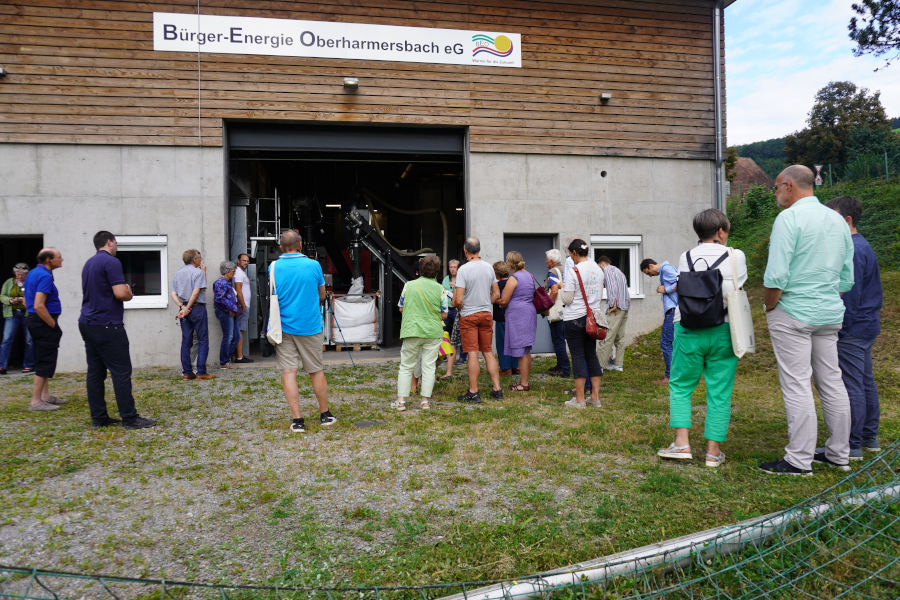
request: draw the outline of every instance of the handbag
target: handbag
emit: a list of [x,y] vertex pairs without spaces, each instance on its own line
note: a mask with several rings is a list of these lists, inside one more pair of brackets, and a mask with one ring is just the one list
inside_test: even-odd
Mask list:
[[731,257],[733,289],[727,294],[728,315],[733,352],[739,359],[746,353],[755,353],[755,337],[752,316],[749,301],[745,291],[738,288],[736,275],[737,269],[737,264],[732,250],[729,246],[728,251]]
[[[563,317],[563,310],[562,295],[558,290],[556,300],[548,313],[548,322],[552,323],[562,321]],[[562,275],[558,267],[553,267],[552,271],[555,271],[560,282],[562,281]]]
[[280,310],[274,278],[274,272],[277,261],[274,261],[271,266],[269,282],[269,314],[266,333],[266,338],[272,345],[279,345],[282,341],[282,332],[280,314]]
[[450,335],[445,329],[442,333],[442,338],[441,343],[439,347],[439,358],[446,357],[454,354],[454,350],[453,346],[450,341]]
[[586,309],[586,322],[585,329],[588,336],[597,340],[604,340],[607,335],[607,327],[598,324],[593,311],[589,305],[580,274],[576,266],[574,270],[578,280],[579,285]]
[[533,298],[533,304],[537,314],[541,314],[547,311],[554,306],[554,302],[547,291],[539,284],[532,273],[532,277],[535,287]]

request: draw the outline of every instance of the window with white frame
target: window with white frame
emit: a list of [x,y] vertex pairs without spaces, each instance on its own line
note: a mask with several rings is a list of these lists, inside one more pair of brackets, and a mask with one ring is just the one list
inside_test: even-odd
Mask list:
[[605,255],[611,259],[611,263],[622,271],[627,279],[630,298],[643,298],[640,269],[642,236],[638,235],[591,235],[590,240],[591,244],[592,256],[595,261]]
[[126,281],[132,288],[133,299],[124,303],[125,309],[144,308],[166,308],[168,304],[167,245],[167,235],[117,235],[117,258],[121,261]]

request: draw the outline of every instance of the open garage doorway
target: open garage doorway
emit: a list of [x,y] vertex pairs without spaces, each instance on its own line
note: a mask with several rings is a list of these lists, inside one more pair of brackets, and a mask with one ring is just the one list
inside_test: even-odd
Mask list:
[[458,258],[465,235],[464,130],[454,129],[231,123],[228,128],[229,246],[232,256],[245,252],[251,256],[251,279],[255,292],[247,338],[259,341],[267,310],[267,266],[278,256],[277,237],[280,229],[297,229],[304,241],[303,253],[319,261],[326,276],[326,286],[335,293],[335,303],[325,305],[325,344],[393,345],[399,337],[400,314],[396,305],[404,281],[415,278],[417,260],[427,254],[439,254],[445,267],[449,258]]
[[[13,268],[17,263],[26,263],[30,269],[35,267],[37,254],[43,248],[43,235],[6,235],[0,237],[0,285],[4,284],[10,279],[14,277]],[[10,372],[23,368],[23,364],[25,345],[25,332],[23,327],[18,327],[7,351],[9,352],[6,365],[0,364],[0,367],[4,367]],[[0,339],[4,338],[2,333],[6,330],[7,325],[0,312]]]

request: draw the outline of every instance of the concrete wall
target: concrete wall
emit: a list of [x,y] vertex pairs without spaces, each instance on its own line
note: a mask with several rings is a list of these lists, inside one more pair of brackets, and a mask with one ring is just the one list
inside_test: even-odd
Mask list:
[[[181,253],[192,246],[200,249],[209,268],[210,369],[216,365],[221,331],[212,309],[212,282],[218,275],[218,263],[225,258],[226,223],[222,148],[156,147],[0,144],[0,235],[19,234],[44,235],[44,244],[60,248],[65,262],[54,274],[64,310],[59,322],[63,332],[58,366],[61,371],[81,371],[85,370],[84,348],[76,325],[81,303],[80,273],[83,263],[94,254],[92,235],[102,228],[119,235],[168,235],[168,280],[182,264]],[[165,309],[130,309],[124,312],[134,366],[164,366],[179,374],[180,330],[174,319],[174,304]]]
[[[640,260],[648,257],[677,265],[680,254],[697,244],[691,223],[694,213],[713,206],[713,162],[694,160],[472,153],[469,158],[468,230],[482,241],[482,257],[490,262],[502,259],[503,235],[512,233],[557,235],[561,245],[570,237],[576,236],[589,241],[590,235],[643,235]],[[655,291],[658,281],[639,274],[641,288],[646,297],[633,299],[627,326],[628,339],[660,326],[663,318],[660,297]]]

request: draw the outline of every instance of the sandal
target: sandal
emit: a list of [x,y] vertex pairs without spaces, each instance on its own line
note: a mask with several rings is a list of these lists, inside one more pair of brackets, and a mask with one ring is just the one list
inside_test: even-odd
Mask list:
[[452,375],[445,375],[440,377],[436,380],[443,382],[444,382],[448,381],[452,379]]
[[423,398],[420,402],[420,409],[423,410],[429,410],[431,407],[429,400]]
[[530,391],[530,385],[524,385],[520,382],[516,382],[518,383],[511,384],[509,388],[512,391]]
[[721,465],[725,460],[725,453],[720,451],[719,455],[712,455],[707,453],[705,457],[705,467],[715,468]]
[[676,446],[674,442],[666,448],[661,449],[657,451],[657,455],[662,458],[665,458],[679,460],[692,460],[692,454],[689,445],[681,446]]
[[404,400],[395,400],[390,403],[390,407],[397,410],[398,411],[405,411],[406,407],[405,402]]

